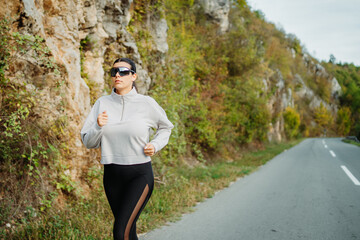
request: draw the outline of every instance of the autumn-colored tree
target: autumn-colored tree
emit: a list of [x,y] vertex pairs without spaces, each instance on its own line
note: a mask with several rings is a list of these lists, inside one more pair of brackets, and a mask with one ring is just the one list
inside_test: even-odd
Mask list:
[[289,107],[288,106],[283,114],[283,115],[285,126],[284,125],[285,131],[285,133],[289,139],[293,138],[297,136],[299,132],[300,120],[300,114],[293,108]]
[[338,134],[343,136],[348,134],[350,132],[351,126],[351,111],[349,107],[344,106],[339,109],[337,113],[337,119],[336,124],[337,122],[337,128]]
[[318,125],[318,127],[324,130],[331,128],[331,123],[333,122],[333,118],[331,112],[322,104],[324,103],[320,103],[320,106],[315,109],[314,117],[315,121]]
[[[346,131],[342,133],[341,131],[346,129],[345,128],[341,130],[338,127],[338,134],[346,134],[355,135],[360,137],[360,67],[353,64],[341,63],[334,64],[330,62],[331,63],[323,63],[328,72],[334,75],[341,87],[342,93],[339,98],[341,108],[345,107],[349,109],[351,113],[351,126],[349,132],[345,133]],[[344,111],[339,113],[344,114]]]

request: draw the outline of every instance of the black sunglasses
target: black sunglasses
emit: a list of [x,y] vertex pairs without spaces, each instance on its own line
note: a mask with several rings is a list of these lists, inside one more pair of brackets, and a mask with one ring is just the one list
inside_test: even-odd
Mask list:
[[118,73],[119,73],[120,76],[126,76],[130,74],[130,73],[134,73],[136,72],[125,67],[119,67],[117,68],[111,68],[110,72],[111,76],[111,77],[115,77],[117,72]]

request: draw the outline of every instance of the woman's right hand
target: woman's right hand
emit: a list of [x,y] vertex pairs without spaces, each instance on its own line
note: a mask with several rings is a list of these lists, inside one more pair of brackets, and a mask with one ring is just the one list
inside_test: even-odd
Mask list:
[[103,112],[98,115],[97,122],[100,127],[102,127],[107,124],[108,118],[108,116],[105,110],[104,112]]

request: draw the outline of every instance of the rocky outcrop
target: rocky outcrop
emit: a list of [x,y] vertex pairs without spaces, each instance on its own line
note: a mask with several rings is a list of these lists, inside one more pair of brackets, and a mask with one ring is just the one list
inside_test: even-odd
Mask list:
[[295,78],[296,89],[295,94],[296,92],[297,97],[303,101],[305,101],[309,102],[309,108],[313,110],[317,108],[322,104],[328,109],[331,110],[331,106],[330,105],[315,94],[312,89],[309,88],[304,82],[300,75],[296,74],[294,80]]
[[294,78],[295,84],[295,91],[298,97],[304,99],[312,99],[314,96],[314,91],[307,87],[302,78],[299,74],[295,74]]
[[342,93],[342,90],[340,85],[335,77],[334,76],[331,80],[331,96],[335,99],[337,100]]
[[[67,116],[68,130],[70,134],[68,143],[69,149],[74,160],[70,165],[69,173],[74,180],[81,175],[81,169],[88,164],[89,159],[85,158],[87,150],[83,149],[79,135],[81,126],[90,109],[90,91],[89,86],[97,86],[96,92],[101,96],[109,78],[107,72],[114,60],[120,57],[130,57],[137,63],[137,85],[139,92],[145,94],[149,88],[151,80],[143,64],[135,41],[131,34],[126,30],[131,18],[131,10],[132,0],[104,0],[100,1],[92,0],[17,0],[15,1],[1,1],[2,7],[0,13],[2,17],[10,16],[15,19],[12,25],[14,31],[19,31],[25,34],[42,36],[60,70],[60,77],[63,82],[62,97],[58,96],[51,83],[58,80],[54,74],[45,74],[37,69],[37,63],[32,63],[30,59],[23,58],[17,61],[22,61],[22,65],[33,65],[27,69],[34,72],[29,82],[40,78],[49,84],[39,87],[34,83],[27,86],[34,91],[38,91],[44,108],[51,109],[54,117]],[[165,54],[168,49],[166,38],[167,25],[165,19],[161,19],[153,24],[154,38],[158,51]],[[66,106],[60,111],[56,110],[60,100]],[[39,113],[45,123],[50,116],[43,116],[43,113]]]
[[[263,79],[264,86],[263,90],[268,91],[275,88],[275,90],[270,97],[268,103],[268,108],[272,116],[276,116],[272,123],[269,127],[268,138],[269,141],[281,141],[284,130],[284,122],[282,116],[282,114],[288,106],[294,108],[295,104],[306,103],[309,110],[315,110],[322,105],[334,114],[335,116],[338,108],[337,102],[341,93],[341,87],[336,79],[329,74],[321,64],[315,62],[308,54],[304,54],[303,59],[304,63],[307,68],[309,76],[313,76],[315,78],[323,78],[329,83],[332,100],[328,103],[321,98],[309,87],[306,84],[302,77],[298,73],[294,73],[293,80],[288,80],[290,87],[286,87],[285,81],[280,70],[275,70],[268,79]],[[316,124],[313,120],[311,123],[314,128]],[[272,88],[271,84],[274,85]]]
[[[116,58],[126,56],[132,58],[137,64],[137,72],[138,76],[137,85],[140,93],[145,93],[148,89],[151,81],[147,73],[143,68],[141,59],[135,41],[131,35],[126,29],[129,23],[131,17],[130,8],[132,1],[114,1],[106,0],[104,1],[84,1],[78,13],[79,17],[82,21],[80,30],[81,34],[81,40],[85,39],[89,46],[84,49],[84,58],[83,63],[84,71],[87,75],[90,81],[95,82],[100,85],[99,89],[103,89],[104,81],[107,78],[104,75],[104,64],[109,66]],[[107,63],[103,59],[108,59]]]
[[[269,98],[267,106],[271,115],[274,116],[281,112],[285,110],[287,106],[293,106],[293,101],[291,93],[291,89],[286,88],[285,84],[285,80],[283,78],[281,71],[276,70],[270,77],[266,82],[275,84],[275,91]],[[284,128],[283,121],[282,117],[277,117],[274,122],[270,124],[269,129],[267,136],[269,141],[273,141],[280,142],[282,139],[282,133]],[[269,86],[268,89],[271,89],[271,86]],[[288,95],[289,91],[290,90],[290,95]]]
[[154,42],[155,42],[156,50],[161,53],[164,54],[169,51],[168,50],[167,37],[168,26],[166,21],[167,20],[163,18],[152,22],[150,31],[151,30]]
[[230,8],[230,1],[228,0],[197,0],[196,3],[210,19],[219,25],[219,33],[223,33],[227,31],[229,27],[229,17],[228,19]]
[[324,67],[320,64],[315,62],[309,55],[305,53],[303,56],[303,60],[309,71],[311,73],[318,77],[321,77],[327,79],[331,86],[331,95],[335,100],[339,100],[338,99],[342,92],[341,87],[336,78],[332,77],[329,73],[327,73]]

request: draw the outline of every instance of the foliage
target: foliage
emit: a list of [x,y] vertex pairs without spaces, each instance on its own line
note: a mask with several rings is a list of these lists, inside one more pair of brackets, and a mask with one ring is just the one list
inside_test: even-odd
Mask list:
[[60,211],[57,207],[52,206],[45,212],[43,212],[37,217],[35,209],[29,208],[26,211],[26,215],[21,219],[21,223],[11,223],[4,233],[7,239],[91,239],[112,239],[111,233],[112,221],[113,221],[110,206],[109,208],[102,186],[98,190],[94,190],[91,195],[74,200],[70,198]]
[[279,38],[274,36],[270,38],[270,40],[266,49],[266,59],[268,59],[270,68],[277,69],[281,71],[284,76],[288,76],[290,73],[290,67],[289,63],[291,58],[290,53],[286,48],[285,49]]
[[80,54],[80,61],[81,73],[81,77],[85,82],[89,88],[90,92],[90,104],[93,105],[98,98],[99,98],[101,93],[100,84],[90,79],[89,79],[88,75],[85,71],[84,66],[85,53],[86,51],[90,51],[92,50],[95,43],[87,36],[85,38],[80,41],[80,48],[79,46]]
[[[220,149],[223,144],[232,142],[246,143],[257,139],[261,140],[265,138],[269,118],[266,108],[264,108],[265,98],[257,98],[259,88],[254,78],[243,74],[253,69],[260,63],[263,52],[261,45],[256,37],[249,39],[242,22],[238,22],[234,29],[224,36],[219,36],[216,28],[204,18],[194,10],[186,10],[184,1],[165,2],[165,10],[169,27],[168,36],[169,52],[167,56],[166,68],[163,69],[165,78],[156,75],[150,94],[157,100],[178,113],[170,113],[170,120],[175,121],[175,126],[182,126],[185,133],[184,143],[191,146],[198,146],[193,151],[194,155],[199,155],[199,150],[208,152]],[[175,119],[171,119],[175,115],[181,116]],[[236,46],[230,49],[229,45]],[[171,92],[165,91],[172,88]],[[185,146],[182,143],[177,146]],[[167,100],[162,102],[162,98]]]
[[288,106],[283,114],[284,122],[285,133],[289,139],[291,139],[295,137],[299,134],[300,118],[300,114],[294,109]]
[[355,141],[351,140],[344,138],[346,139],[341,140],[344,142],[355,145],[356,146],[360,147],[360,143]]
[[[0,123],[0,169],[2,180],[1,193],[2,197],[0,205],[1,212],[0,219],[0,225],[3,226],[7,223],[26,217],[27,209],[31,209],[32,214],[36,216],[38,212],[45,212],[50,208],[57,193],[51,191],[49,184],[49,176],[46,170],[48,168],[55,170],[56,166],[53,161],[60,157],[58,140],[62,134],[53,130],[57,128],[57,124],[62,122],[55,116],[51,116],[55,121],[47,120],[47,125],[42,124],[42,118],[39,114],[40,109],[50,115],[51,111],[41,104],[41,89],[46,83],[39,84],[35,86],[27,78],[29,74],[19,74],[23,69],[17,69],[18,73],[13,71],[15,65],[20,65],[25,69],[35,61],[38,67],[34,69],[52,79],[50,86],[54,91],[60,91],[62,84],[58,77],[59,73],[58,67],[51,58],[51,54],[44,41],[40,36],[33,36],[11,31],[8,20],[4,19],[0,23],[0,106],[1,110]],[[49,174],[57,180],[56,174]]]
[[[359,137],[360,139],[360,67],[354,65],[354,64],[340,63],[336,64],[331,62],[327,63],[323,63],[327,70],[332,73],[339,83],[341,87],[342,91],[340,98],[340,103],[341,107],[345,107],[349,109],[351,113],[351,122],[353,123],[350,128],[350,133]],[[344,126],[338,126],[343,130],[340,130],[339,134],[346,134],[341,132],[347,128]]]
[[294,34],[287,34],[287,38],[289,42],[289,47],[295,51],[295,53],[300,54],[302,53],[302,49],[300,41]]
[[[206,162],[206,154],[223,151],[223,146],[231,144],[246,144],[256,141],[265,141],[270,121],[276,121],[282,115],[281,108],[274,107],[275,111],[271,117],[267,105],[268,101],[276,92],[277,77],[270,78],[272,88],[268,91],[263,89],[263,81],[264,75],[271,76],[279,71],[285,80],[285,87],[295,89],[292,82],[294,73],[299,74],[309,85],[316,92],[327,102],[331,101],[328,79],[320,78],[310,72],[304,62],[302,55],[303,48],[295,35],[287,34],[266,22],[259,12],[251,12],[244,1],[233,1],[229,17],[232,24],[228,32],[221,35],[211,22],[200,12],[199,8],[191,8],[193,2],[183,1],[164,1],[164,10],[149,11],[149,1],[140,1],[134,10],[148,18],[158,18],[160,13],[165,16],[169,27],[167,41],[168,39],[169,51],[165,57],[165,64],[161,66],[152,66],[160,59],[153,47],[152,39],[143,18],[133,17],[129,27],[139,47],[139,51],[153,81],[149,94],[153,97],[165,108],[170,119],[175,125],[168,149],[161,153],[162,162],[172,165],[176,163],[178,158],[185,155],[191,154]],[[300,130],[309,135],[313,129],[300,127],[300,118],[297,112],[287,112],[283,114],[287,119],[286,131],[289,138],[298,136]],[[314,117],[314,113],[309,113],[303,117],[308,124]],[[307,108],[306,104],[301,104],[302,107]],[[315,130],[311,134],[319,134]]]
[[322,104],[324,103],[320,103],[320,106],[314,109],[314,119],[316,123],[317,123],[321,130],[325,130],[325,131],[331,128],[331,123],[333,122],[333,118],[331,112]]
[[344,106],[339,109],[337,113],[337,119],[336,119],[338,134],[342,136],[345,136],[349,134],[351,127],[352,124],[351,119],[351,111],[348,107]]

